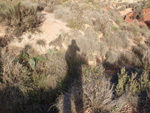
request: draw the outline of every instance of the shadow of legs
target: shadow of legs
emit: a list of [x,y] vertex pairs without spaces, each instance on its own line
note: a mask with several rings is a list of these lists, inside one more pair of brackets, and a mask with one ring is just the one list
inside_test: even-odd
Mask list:
[[[83,91],[82,86],[82,76],[81,78],[82,73],[81,64],[82,66],[81,60],[81,56],[77,54],[77,51],[80,51],[80,49],[77,45],[75,40],[72,40],[71,45],[69,45],[67,50],[66,53],[66,61],[68,65],[68,74],[66,75],[65,82],[64,84],[67,85],[67,94],[66,92],[64,95],[64,106],[63,113],[72,113],[71,108],[72,108],[71,104],[72,102],[70,101],[73,101],[75,105],[75,107],[76,113],[84,113],[82,112],[83,110],[83,106],[82,95]],[[72,85],[76,80],[78,84],[78,91],[74,90],[71,87]],[[74,100],[70,100],[72,99],[72,94],[74,98]],[[69,90],[68,90],[70,86],[71,89]],[[68,91],[72,91],[70,92],[69,93]],[[79,97],[81,98],[78,98]]]

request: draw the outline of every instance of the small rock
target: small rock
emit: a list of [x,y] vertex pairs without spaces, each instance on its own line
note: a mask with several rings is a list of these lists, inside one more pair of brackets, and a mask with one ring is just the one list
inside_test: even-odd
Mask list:
[[56,51],[59,51],[60,49],[59,45],[58,47],[57,45],[55,48]]

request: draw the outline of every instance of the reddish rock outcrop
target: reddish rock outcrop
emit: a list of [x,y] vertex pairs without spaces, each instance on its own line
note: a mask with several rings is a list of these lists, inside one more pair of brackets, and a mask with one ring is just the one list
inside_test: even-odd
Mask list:
[[126,21],[132,24],[136,22],[137,21],[139,25],[145,25],[149,27],[150,29],[150,8],[144,9],[144,13],[143,11],[144,15],[144,19],[141,21],[137,19],[134,19],[132,18],[134,14],[133,12],[128,13],[125,18],[125,22]]

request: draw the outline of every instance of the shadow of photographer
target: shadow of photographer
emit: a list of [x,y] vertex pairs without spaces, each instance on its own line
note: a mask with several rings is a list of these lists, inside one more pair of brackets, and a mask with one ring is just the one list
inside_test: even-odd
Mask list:
[[[83,94],[82,83],[82,67],[81,67],[83,63],[81,56],[78,53],[79,50],[80,52],[80,49],[76,43],[76,41],[74,40],[72,40],[70,45],[69,45],[65,55],[66,63],[67,61],[68,70],[67,74],[64,80],[64,83],[63,83],[65,86],[64,85],[65,91],[68,91],[71,87],[74,81],[78,81],[78,87],[80,91],[80,94],[81,98]],[[64,95],[63,113],[72,113],[71,106],[71,96]],[[75,94],[71,94],[73,95],[75,100],[74,99],[75,108],[76,112],[79,113],[83,113],[83,101],[82,99],[80,100],[75,97]],[[73,93],[77,92],[75,91],[71,92]]]

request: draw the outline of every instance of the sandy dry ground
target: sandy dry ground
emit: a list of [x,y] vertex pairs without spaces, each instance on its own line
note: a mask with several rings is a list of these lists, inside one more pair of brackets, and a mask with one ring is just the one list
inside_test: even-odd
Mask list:
[[128,13],[132,12],[132,9],[130,8],[128,8],[122,11],[120,11],[120,14],[123,16],[127,15]]
[[0,37],[3,37],[5,34],[5,30],[1,25],[0,27]]
[[[42,12],[45,17],[46,20],[45,20],[40,28],[41,33],[34,34],[30,33],[28,33],[22,34],[24,35],[20,37],[20,40],[17,39],[17,38],[14,40],[9,44],[9,48],[11,47],[15,48],[17,45],[17,49],[18,47],[23,48],[26,46],[24,45],[30,45],[34,48],[40,53],[38,54],[42,54],[47,53],[50,48],[49,45],[49,43],[59,37],[59,35],[60,35],[65,32],[69,32],[70,29],[65,25],[67,24],[61,21],[62,20],[55,19],[55,18],[54,14],[43,12]],[[44,40],[45,42],[45,46],[38,45],[37,42],[39,40]]]

